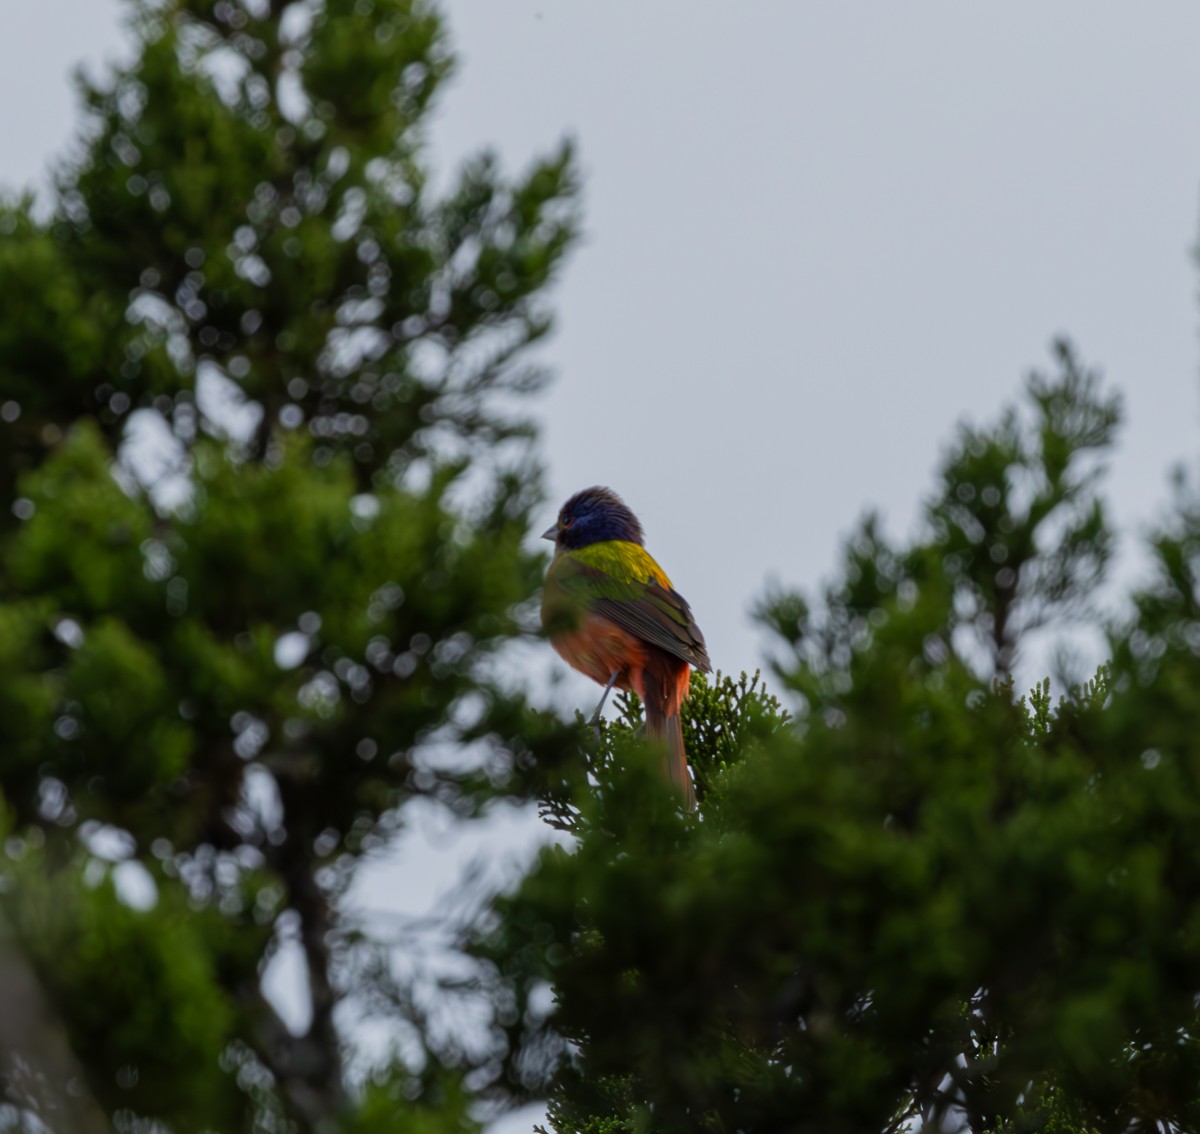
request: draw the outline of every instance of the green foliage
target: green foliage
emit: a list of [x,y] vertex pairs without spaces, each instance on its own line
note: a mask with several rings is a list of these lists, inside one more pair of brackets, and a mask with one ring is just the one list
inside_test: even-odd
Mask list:
[[972,1131],[1200,1129],[1200,1035],[1195,996],[1200,984],[1200,859],[1192,833],[1200,822],[1194,555],[1197,508],[1157,541],[1163,570],[1130,625],[1111,626],[1111,664],[1055,701],[1048,681],[1019,697],[1006,668],[1036,630],[1060,625],[1089,608],[1111,547],[1095,473],[1116,424],[1116,405],[1061,347],[1059,377],[1031,381],[1025,412],[1009,411],[993,429],[964,429],[945,462],[923,533],[908,547],[892,546],[871,518],[850,538],[840,576],[819,605],[781,593],[762,612],[779,635],[775,677],[796,695],[800,717],[788,728],[776,701],[726,680],[694,686],[689,743],[704,794],[699,816],[685,815],[655,777],[653,759],[631,733],[637,707],[604,733],[591,767],[598,786],[552,814],[576,836],[572,850],[548,849],[479,945],[523,1011],[510,1030],[510,1075],[548,1091],[556,1131],[886,1131],[967,1123]]
[[364,1087],[362,1103],[347,1130],[355,1134],[472,1134],[479,1130],[479,1123],[471,1117],[470,1095],[463,1089],[458,1076],[440,1070],[422,1077],[418,1104],[413,1106],[413,1078],[410,1074],[384,1073],[375,1075]]
[[[237,1120],[221,1070],[222,1052],[234,1027],[235,1005],[219,979],[223,927],[217,918],[190,911],[183,896],[164,889],[154,911],[134,910],[123,904],[109,878],[90,884],[75,871],[59,872],[49,882],[34,862],[23,863],[8,906],[19,936],[52,1002],[72,1005],[69,1015],[73,1044],[88,1054],[90,1080],[107,1109],[174,1115],[178,1130],[228,1127]],[[258,948],[267,945],[268,931],[258,932]]]
[[[718,671],[712,679],[693,670],[689,695],[684,703],[681,718],[686,748],[696,775],[698,796],[702,797],[711,789],[720,772],[755,748],[761,740],[785,725],[790,720],[777,699],[762,688],[758,671],[751,677],[743,673],[737,681]],[[620,756],[641,759],[630,754],[640,752],[639,738],[644,722],[643,710],[636,693],[618,693],[614,699],[620,713],[615,720],[600,719],[598,733],[586,727],[583,715],[577,712],[578,747],[567,760],[542,761],[540,781],[534,785],[542,800],[541,816],[555,829],[572,833],[577,831],[579,808],[607,789],[609,776]]]
[[[363,858],[386,843],[410,797],[427,794],[464,814],[476,813],[531,753],[562,745],[561,730],[497,686],[495,655],[525,628],[544,560],[522,547],[541,490],[524,399],[542,380],[522,354],[550,325],[544,295],[577,230],[575,161],[566,145],[513,179],[488,154],[469,160],[443,197],[430,192],[424,123],[453,64],[439,12],[418,0],[241,3],[237,0],[132,1],[133,61],[100,83],[80,82],[86,120],[45,215],[26,197],[0,206],[0,640],[0,780],[7,838],[0,864],[0,920],[27,961],[64,1045],[0,1033],[0,1126],[55,1123],[53,1100],[86,1096],[124,1130],[470,1130],[478,1127],[463,1079],[491,1054],[436,1031],[399,995],[343,898]],[[304,958],[312,1024],[293,1035],[262,994],[262,973],[290,937]],[[344,1001],[415,1037],[405,1055],[349,1073],[352,1040],[334,1020]],[[458,774],[438,770],[432,745],[484,741]],[[134,875],[153,890],[152,909],[134,908],[124,882]]]

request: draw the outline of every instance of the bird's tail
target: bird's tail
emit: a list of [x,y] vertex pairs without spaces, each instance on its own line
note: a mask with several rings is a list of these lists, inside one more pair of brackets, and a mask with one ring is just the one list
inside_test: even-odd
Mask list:
[[646,706],[646,735],[665,744],[664,769],[665,776],[677,789],[683,797],[686,807],[690,810],[695,810],[697,806],[696,797],[686,758],[679,712],[666,714],[647,701]]

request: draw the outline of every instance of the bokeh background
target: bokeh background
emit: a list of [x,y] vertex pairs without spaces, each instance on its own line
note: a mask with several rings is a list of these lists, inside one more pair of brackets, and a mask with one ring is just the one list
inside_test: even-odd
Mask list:
[[[1191,462],[1198,446],[1195,240],[1200,161],[1193,109],[1200,105],[1200,6],[1175,0],[1147,12],[1110,0],[980,6],[928,1],[909,5],[755,2],[742,5],[635,0],[450,0],[445,4],[461,66],[429,141],[443,172],[484,145],[517,167],[565,133],[578,138],[586,174],[586,237],[557,291],[558,329],[540,356],[558,377],[540,405],[551,494],[546,523],[566,494],[597,481],[618,489],[645,522],[649,545],[694,607],[716,663],[729,672],[761,665],[763,640],[749,612],[772,578],[814,589],[832,566],[839,540],[864,508],[878,508],[897,535],[915,527],[937,454],[960,418],[983,418],[1009,399],[1055,335],[1064,335],[1125,394],[1128,419],[1109,482],[1116,517],[1126,538],[1157,514],[1172,463]],[[77,128],[70,69],[97,70],[123,53],[122,6],[113,0],[50,0],[9,7],[0,46],[0,185],[40,188]],[[413,824],[397,855],[424,854],[428,869],[400,874],[383,861],[363,884],[363,901],[386,911],[428,909],[452,893],[464,864],[482,855],[501,879],[537,836],[526,815],[506,815],[465,832],[432,810]],[[582,678],[561,674],[561,703],[590,706],[594,692]],[[1126,583],[1142,565],[1128,537],[1117,576]],[[289,980],[286,952],[272,978],[285,1005]],[[1023,658],[1020,678],[1036,679],[1045,658]],[[509,1120],[504,1129],[528,1129],[527,1114]]]

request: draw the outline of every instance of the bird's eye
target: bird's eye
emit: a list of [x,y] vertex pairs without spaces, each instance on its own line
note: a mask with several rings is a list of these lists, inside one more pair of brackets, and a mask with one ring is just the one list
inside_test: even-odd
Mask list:
[[564,529],[568,528],[572,525],[574,521],[574,517],[565,517],[561,522],[561,527]]

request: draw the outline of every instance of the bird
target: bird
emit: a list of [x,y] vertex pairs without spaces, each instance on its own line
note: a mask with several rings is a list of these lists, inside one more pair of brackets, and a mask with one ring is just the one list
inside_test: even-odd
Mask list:
[[688,605],[644,546],[643,528],[632,510],[610,488],[594,486],[576,493],[563,504],[556,521],[541,537],[555,543],[555,553],[547,572],[542,599],[542,622],[553,648],[572,667],[605,687],[591,723],[596,724],[611,688],[636,692],[645,707],[646,734],[666,745],[665,773],[691,810],[697,803],[688,768],[680,720],[681,705],[689,690],[691,668],[711,672],[705,641]]

